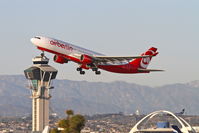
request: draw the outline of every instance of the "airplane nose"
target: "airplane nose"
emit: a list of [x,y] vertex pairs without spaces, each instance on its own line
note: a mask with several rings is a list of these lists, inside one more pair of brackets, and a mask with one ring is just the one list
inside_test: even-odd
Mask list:
[[35,45],[39,45],[37,44],[41,42],[41,37],[37,36],[34,37],[29,40]]
[[34,45],[35,39],[35,38],[31,38],[30,40]]
[[35,38],[31,38],[30,40],[34,45],[38,45],[39,43],[39,39],[38,39],[34,37]]

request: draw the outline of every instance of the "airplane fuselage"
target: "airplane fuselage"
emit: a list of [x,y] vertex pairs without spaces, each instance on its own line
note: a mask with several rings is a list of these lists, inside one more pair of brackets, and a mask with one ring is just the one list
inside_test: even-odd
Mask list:
[[[138,69],[140,66],[140,62],[149,64],[151,57],[148,57],[148,62],[144,62],[144,60],[140,58],[141,59],[136,59],[129,62],[124,60],[125,61],[112,60],[109,62],[104,62],[92,63],[93,58],[90,62],[90,57],[100,56],[104,56],[106,55],[102,54],[83,48],[66,42],[64,42],[56,39],[45,37],[38,36],[33,38],[32,37],[31,41],[33,44],[37,46],[37,48],[43,51],[46,51],[56,55],[57,59],[61,58],[59,59],[63,62],[57,62],[62,64],[65,63],[62,58],[66,59],[68,61],[72,61],[77,63],[81,66],[79,67],[85,69],[99,68],[108,71],[118,73],[149,73],[149,71],[139,71]],[[154,52],[156,52],[156,48],[155,49],[154,47],[155,51],[149,50],[153,53],[150,53],[151,54],[154,54]],[[84,55],[85,61],[82,61],[82,58]],[[145,55],[149,55],[149,54],[145,54]]]

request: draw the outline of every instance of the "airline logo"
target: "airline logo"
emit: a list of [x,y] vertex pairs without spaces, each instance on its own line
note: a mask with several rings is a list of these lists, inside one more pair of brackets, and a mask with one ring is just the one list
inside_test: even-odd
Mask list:
[[[145,57],[147,58],[142,58],[141,63],[140,61],[140,66],[145,69],[146,69],[149,64],[151,60],[151,57]],[[152,55],[156,53],[152,50],[147,51],[145,54],[142,55]]]
[[55,46],[58,47],[59,47],[66,50],[73,51],[73,48],[70,46],[59,42],[59,41],[52,40],[51,39],[50,44]]
[[148,58],[142,58],[140,65],[141,67],[146,69],[149,64],[151,60],[151,57],[146,57]]

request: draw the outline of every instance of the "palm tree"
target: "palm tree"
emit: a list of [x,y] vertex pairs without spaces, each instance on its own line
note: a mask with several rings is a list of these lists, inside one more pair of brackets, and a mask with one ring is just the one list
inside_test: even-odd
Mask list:
[[56,129],[51,130],[51,132],[49,133],[80,133],[83,128],[85,125],[85,120],[84,116],[83,116],[79,114],[74,115],[74,114],[73,110],[66,110],[66,112],[65,112],[67,116],[66,119],[63,119],[58,122],[58,127],[62,128],[64,130],[60,131],[59,131]]
[[67,117],[68,121],[74,114],[73,110],[66,110]]

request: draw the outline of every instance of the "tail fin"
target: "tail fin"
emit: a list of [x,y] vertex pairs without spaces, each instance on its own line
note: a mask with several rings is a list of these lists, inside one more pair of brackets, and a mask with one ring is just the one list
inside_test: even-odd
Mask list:
[[[153,57],[148,57],[144,58],[140,58],[136,59],[129,63],[132,64],[134,67],[146,69],[148,66],[152,58]],[[151,47],[151,48],[146,51],[146,52],[141,54],[141,56],[147,55],[151,55],[155,56],[159,53],[155,51],[157,51],[157,48],[153,47]]]

